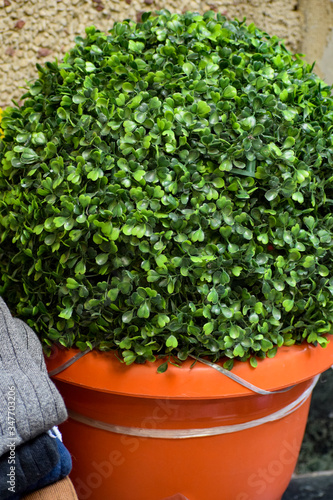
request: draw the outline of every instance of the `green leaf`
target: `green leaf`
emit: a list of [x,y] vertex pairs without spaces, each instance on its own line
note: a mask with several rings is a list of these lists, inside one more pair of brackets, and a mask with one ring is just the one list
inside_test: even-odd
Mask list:
[[86,100],[86,98],[82,95],[77,94],[73,96],[72,99],[75,104],[81,104],[85,102]]
[[104,265],[108,260],[109,258],[109,254],[105,253],[104,253],[97,255],[95,259],[97,264],[100,266]]
[[206,116],[211,110],[210,106],[204,101],[199,100],[197,104],[197,114],[202,117],[202,116]]
[[241,344],[238,344],[233,350],[233,355],[236,357],[243,357],[245,353],[243,348]]
[[249,116],[241,121],[241,126],[243,129],[248,131],[254,129],[254,128],[256,124],[256,120],[254,116]]
[[47,236],[46,236],[44,240],[44,243],[47,245],[52,246],[56,239],[56,234],[51,234]]
[[241,273],[243,269],[241,266],[236,266],[231,269],[231,270],[234,276],[240,276]]
[[296,192],[292,194],[292,198],[293,200],[299,202],[297,203],[302,203],[304,202],[304,198],[303,194],[299,192]]
[[130,365],[136,361],[137,355],[131,351],[127,350],[126,350],[122,353],[124,360],[124,361],[126,365]]
[[145,46],[143,42],[136,42],[132,40],[130,40],[128,45],[129,49],[130,50],[136,53],[137,53],[141,54]]
[[292,148],[295,144],[295,138],[290,136],[286,138],[283,144],[283,148],[288,149]]
[[185,72],[185,74],[189,76],[194,69],[195,69],[195,66],[191,63],[184,63],[182,67],[184,72]]
[[223,92],[223,97],[227,99],[232,99],[236,97],[237,95],[237,89],[234,87],[230,85],[226,87]]
[[283,306],[286,311],[286,312],[290,312],[293,308],[294,304],[294,300],[288,299],[287,299],[283,301]]
[[32,84],[29,89],[30,94],[33,96],[39,95],[43,88],[43,85],[41,81],[38,80]]
[[278,195],[278,191],[274,189],[271,189],[265,193],[265,198],[269,201],[273,201]]
[[319,265],[318,268],[318,272],[321,276],[325,277],[329,275],[330,273],[329,268],[328,270],[327,266],[323,265]]
[[75,274],[85,274],[86,270],[86,266],[83,260],[81,260],[76,264],[75,269]]
[[253,368],[256,368],[258,364],[258,362],[256,358],[251,357],[250,359],[250,363]]
[[94,64],[90,62],[86,62],[85,64],[85,68],[87,72],[93,72],[97,69],[96,68]]
[[148,302],[143,302],[138,310],[137,314],[139,318],[148,318],[150,315],[150,309],[148,304],[146,303]]
[[166,345],[167,347],[176,348],[178,346],[178,342],[175,336],[174,335],[170,335],[167,339],[166,341]]
[[306,256],[302,264],[304,268],[310,268],[315,265],[315,260],[314,256],[307,255],[309,256]]
[[214,324],[210,322],[211,323],[207,323],[203,326],[203,330],[205,335],[209,335],[213,332],[214,328]]
[[296,109],[292,108],[288,108],[288,109],[282,111],[283,114],[285,119],[288,121],[293,121],[295,117],[296,117],[298,113]]
[[123,323],[130,323],[132,321],[133,315],[133,310],[129,311],[127,311],[122,315],[122,319]]
[[156,263],[158,267],[165,267],[165,263],[169,260],[168,259],[165,255],[162,254],[155,257]]
[[232,161],[230,160],[225,160],[219,165],[219,169],[223,171],[230,171],[232,168]]
[[265,128],[262,124],[259,124],[255,125],[255,126],[252,131],[252,135],[254,136],[258,136],[262,134],[265,130]]
[[165,373],[167,371],[168,367],[168,362],[165,362],[160,365],[159,366],[157,369],[157,373],[162,374],[160,373]]
[[217,177],[212,180],[213,185],[217,188],[221,188],[224,187],[225,183],[224,181],[221,177]]
[[218,294],[216,290],[214,289],[212,290],[211,290],[207,297],[207,300],[210,302],[214,303],[214,304],[218,302]]
[[55,217],[54,219],[54,223],[56,227],[60,227],[64,225],[68,220],[68,218],[66,217]]
[[59,317],[63,318],[67,320],[71,318],[73,311],[73,307],[68,307],[64,309],[59,313]]
[[80,286],[78,282],[75,279],[71,278],[67,278],[66,285],[68,289],[75,289],[79,287]]
[[221,309],[221,313],[224,314],[222,315],[228,319],[232,318],[233,316],[233,312],[230,308],[226,307],[222,307]]
[[119,291],[119,289],[115,288],[114,289],[110,289],[107,294],[108,298],[112,301],[115,301],[117,298]]
[[123,88],[124,92],[128,92],[128,93],[133,91],[134,90],[134,86],[130,83],[128,82],[124,82],[122,86],[122,90]]
[[315,220],[313,216],[306,216],[308,217],[304,217],[304,221],[309,230],[312,231],[314,229],[315,225]]
[[64,108],[60,107],[59,107],[57,111],[57,113],[58,117],[62,120],[66,120],[67,118],[67,113]]
[[262,350],[265,352],[269,351],[268,350],[273,348],[273,345],[271,341],[267,339],[262,339],[260,343],[261,343]]
[[264,307],[262,302],[257,302],[254,307],[255,308],[255,312],[258,314],[262,314],[264,311]]
[[140,170],[140,169],[136,171],[133,174],[133,178],[138,181],[141,181],[145,175],[146,173],[146,171],[144,170]]

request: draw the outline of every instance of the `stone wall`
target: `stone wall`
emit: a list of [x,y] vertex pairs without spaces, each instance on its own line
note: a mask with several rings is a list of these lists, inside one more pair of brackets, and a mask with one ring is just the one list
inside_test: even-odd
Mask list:
[[0,0],[0,108],[10,104],[12,98],[19,101],[27,81],[37,77],[36,62],[42,63],[55,58],[61,59],[66,51],[73,45],[75,36],[84,34],[84,27],[94,24],[99,30],[109,30],[115,21],[128,18],[139,19],[143,11],[156,10],[164,8],[177,12],[188,10],[203,12],[207,10],[214,10],[224,13],[228,17],[241,19],[246,18],[271,35],[276,35],[284,39],[288,47],[294,52],[306,52],[310,63],[315,57],[319,61],[317,73],[333,82],[333,69],[327,67],[333,48],[333,38],[330,31],[333,17],[332,11],[333,4],[331,0],[172,0],[166,2],[161,0]]
[[303,25],[300,49],[303,53],[307,55],[307,59],[310,62],[316,61],[315,71],[328,83],[333,84],[333,0],[299,0],[299,8],[302,13]]

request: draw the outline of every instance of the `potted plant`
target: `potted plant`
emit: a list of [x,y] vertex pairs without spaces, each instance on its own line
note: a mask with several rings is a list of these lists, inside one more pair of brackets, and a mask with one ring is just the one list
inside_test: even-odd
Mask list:
[[74,458],[74,477],[80,498],[104,498],[158,500],[179,493],[189,499],[278,500],[289,482],[302,440],[314,377],[332,364],[333,348],[330,342],[333,303],[331,185],[333,103],[329,88],[298,55],[293,56],[279,40],[242,21],[232,21],[215,13],[177,15],[163,10],[155,15],[143,14],[141,23],[119,22],[106,34],[91,26],[62,61],[38,65],[39,78],[28,86],[22,106],[7,109],[1,122],[5,134],[0,146],[0,265],[1,293],[14,313],[26,320],[38,333],[48,354],[50,370],[70,360],[74,353],[92,351],[55,376],[72,416],[62,430]]

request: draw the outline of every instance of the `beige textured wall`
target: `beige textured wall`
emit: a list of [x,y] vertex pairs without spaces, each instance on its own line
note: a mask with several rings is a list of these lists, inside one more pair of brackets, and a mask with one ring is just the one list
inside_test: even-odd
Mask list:
[[328,83],[333,84],[333,0],[299,0],[299,7],[303,14],[303,24],[302,51],[307,55],[307,59],[311,61],[316,61],[315,71]]
[[[79,34],[84,34],[84,27],[94,24],[98,29],[107,30],[113,25],[114,21],[127,18],[138,19],[142,11],[156,10],[167,7],[171,11],[179,12],[189,10],[203,12],[210,9],[217,10],[232,18],[236,17],[241,19],[246,15],[248,22],[254,22],[260,28],[272,35],[277,35],[285,40],[290,49],[295,52],[303,49],[303,40],[312,57],[313,47],[306,43],[305,33],[309,40],[320,31],[319,24],[316,33],[307,32],[304,23],[311,24],[311,16],[316,15],[315,10],[316,0],[168,0],[96,0],[0,0],[0,107],[10,104],[12,98],[18,100],[23,93],[25,82],[36,77],[37,73],[35,66],[36,61],[41,63],[56,58],[61,59],[66,51],[74,44],[74,37]],[[316,51],[323,57],[329,26],[325,27],[320,40],[321,47]],[[327,13],[333,5],[331,0],[317,0],[321,10]],[[310,12],[306,9],[311,4]],[[330,44],[333,46],[333,36]]]

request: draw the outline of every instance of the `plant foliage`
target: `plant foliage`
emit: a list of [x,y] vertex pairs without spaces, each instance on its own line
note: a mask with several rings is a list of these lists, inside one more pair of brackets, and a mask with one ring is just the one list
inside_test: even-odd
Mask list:
[[[0,141],[4,136],[3,132],[0,126]],[[0,123],[1,125],[2,114],[3,116],[3,111],[0,107]]]
[[22,107],[8,108],[2,121],[5,137],[0,148],[1,167],[0,178],[1,292],[14,312],[29,321],[48,347],[54,342],[83,349],[95,343],[100,350],[118,349],[126,363],[152,361],[158,356],[169,355],[171,360],[185,360],[189,354],[227,360],[225,366],[231,369],[234,358],[256,363],[257,358],[274,356],[278,347],[304,341],[324,345],[333,320],[332,208],[333,198],[333,102],[328,88],[297,55],[293,56],[278,38],[237,20],[231,21],[215,13],[177,15],[163,10],[156,15],[144,14],[141,23],[117,22],[107,35],[90,26],[62,61],[38,65],[39,78],[29,86]]

